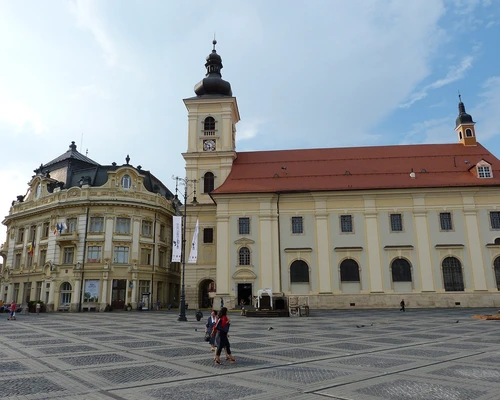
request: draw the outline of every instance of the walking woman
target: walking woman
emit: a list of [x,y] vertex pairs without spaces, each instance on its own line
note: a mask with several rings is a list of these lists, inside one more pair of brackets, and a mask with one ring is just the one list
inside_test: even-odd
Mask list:
[[230,321],[227,315],[227,308],[223,307],[219,313],[219,318],[216,325],[215,329],[217,332],[218,338],[219,340],[215,356],[215,361],[217,364],[221,364],[220,360],[220,356],[223,348],[227,349],[226,350],[226,358],[232,362],[236,362],[235,358],[231,355],[230,344],[228,338],[228,333],[230,325]]
[[217,311],[212,309],[211,314],[208,318],[206,325],[206,331],[205,329],[206,334],[210,335],[210,337],[209,342],[211,347],[211,351],[215,351],[215,335],[212,335],[212,332],[217,322]]

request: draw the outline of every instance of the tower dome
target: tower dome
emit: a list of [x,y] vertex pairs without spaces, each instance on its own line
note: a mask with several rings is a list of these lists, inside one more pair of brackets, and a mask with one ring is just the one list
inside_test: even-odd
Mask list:
[[458,117],[456,119],[456,127],[457,127],[462,124],[473,124],[474,122],[471,115],[467,113],[466,114],[465,106],[461,99],[461,95],[459,95],[459,106],[458,104],[459,113]]
[[205,78],[195,85],[194,90],[197,96],[209,95],[232,96],[231,86],[230,83],[222,79],[221,70],[223,68],[221,56],[217,53],[215,47],[217,42],[214,38],[213,43],[213,50],[207,57],[205,66],[207,70]]

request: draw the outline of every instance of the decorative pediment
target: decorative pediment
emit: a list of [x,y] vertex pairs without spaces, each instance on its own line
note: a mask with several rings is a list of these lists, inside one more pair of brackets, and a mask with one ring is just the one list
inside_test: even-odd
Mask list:
[[242,281],[246,281],[255,280],[257,277],[255,273],[250,269],[246,268],[242,268],[238,270],[233,274],[232,278],[235,280]]
[[256,242],[248,238],[244,237],[235,241],[234,244],[240,245],[244,245],[245,246],[250,244],[254,244]]

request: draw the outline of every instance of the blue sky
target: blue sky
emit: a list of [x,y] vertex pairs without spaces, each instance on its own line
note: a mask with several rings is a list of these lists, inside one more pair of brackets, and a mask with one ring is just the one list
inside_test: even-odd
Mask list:
[[[457,139],[454,130],[459,90],[467,109],[476,122],[477,139],[500,158],[500,51],[500,2],[492,0],[314,0],[307,2],[285,0],[221,1],[135,1],[50,0],[42,2],[21,0],[0,2],[0,142],[2,147],[0,215],[8,215],[11,201],[25,190],[35,168],[65,152],[73,139],[81,152],[101,164],[122,163],[128,153],[132,163],[151,171],[173,190],[172,175],[184,176],[184,161],[181,154],[187,147],[187,112],[181,99],[194,96],[193,87],[205,74],[204,64],[215,32],[224,66],[222,77],[230,82],[238,102],[242,121],[237,126],[237,151],[416,143],[454,143]],[[5,229],[0,229],[0,244],[5,240]]]

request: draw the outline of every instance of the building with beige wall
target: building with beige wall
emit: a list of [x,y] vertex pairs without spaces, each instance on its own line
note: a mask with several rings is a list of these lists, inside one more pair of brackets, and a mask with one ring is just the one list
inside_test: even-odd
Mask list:
[[67,152],[36,169],[25,196],[18,196],[3,223],[7,228],[7,239],[0,249],[4,267],[0,274],[0,299],[7,303],[14,300],[19,304],[41,300],[48,310],[104,310],[108,304],[115,309],[136,308],[142,302],[148,307],[159,299],[163,305],[174,303],[179,291],[180,265],[171,261],[172,216],[175,212],[172,203],[173,195],[154,175],[130,164],[128,155],[125,164],[102,166],[77,151],[73,141]]
[[186,297],[189,304],[205,305],[211,288],[215,290],[217,306],[222,297],[226,305],[235,306],[255,295],[259,289],[270,288],[272,292],[288,299],[299,297],[316,308],[397,307],[403,297],[410,307],[500,306],[500,161],[477,141],[475,123],[460,99],[455,131],[450,120],[449,144],[430,144],[244,152],[236,152],[236,125],[240,119],[237,102],[228,83],[221,77],[222,61],[216,51],[214,47],[206,62],[207,76],[194,87],[196,96],[184,100],[188,113],[187,150],[184,154],[187,178],[197,180],[198,206],[188,206],[188,232],[192,232],[197,219],[200,224],[199,256],[197,265],[186,265]]

